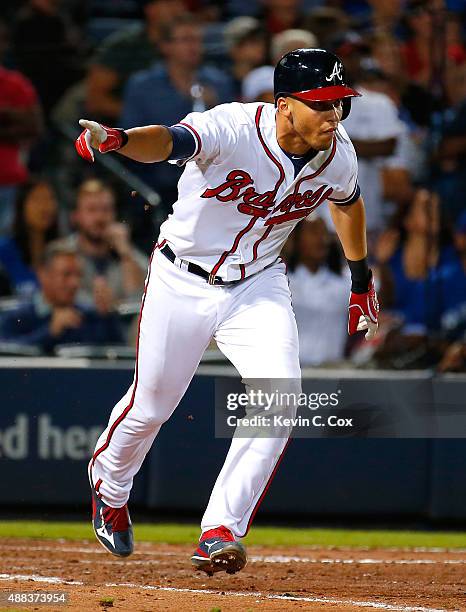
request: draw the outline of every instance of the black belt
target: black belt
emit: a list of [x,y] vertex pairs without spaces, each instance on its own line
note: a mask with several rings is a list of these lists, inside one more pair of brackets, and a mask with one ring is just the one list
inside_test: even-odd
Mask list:
[[160,251],[166,258],[179,267],[204,279],[211,285],[224,286],[228,286],[235,285],[245,279],[241,279],[233,281],[224,281],[221,277],[213,276],[198,265],[178,258],[167,243]]

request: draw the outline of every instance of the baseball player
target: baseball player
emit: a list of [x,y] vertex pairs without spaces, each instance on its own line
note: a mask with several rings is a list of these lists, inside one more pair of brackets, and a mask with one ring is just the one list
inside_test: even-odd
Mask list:
[[[286,54],[276,65],[274,77],[275,104],[224,104],[202,113],[193,112],[173,126],[154,125],[130,129],[110,128],[88,120],[79,121],[84,130],[76,141],[77,152],[86,160],[94,161],[93,148],[104,154],[112,150],[143,163],[170,161],[184,167],[172,213],[163,224],[150,260],[140,314],[134,382],[112,411],[108,426],[100,437],[88,468],[93,497],[93,526],[98,539],[108,551],[123,558],[133,551],[133,535],[127,504],[133,480],[163,423],[169,418],[183,396],[212,337],[243,378],[299,380],[298,337],[284,264],[278,254],[296,224],[327,202],[352,275],[348,331],[367,330],[366,339],[377,333],[378,306],[372,276],[367,264],[364,205],[357,182],[357,161],[354,148],[340,122],[350,111],[351,97],[360,95],[346,84],[342,61],[327,50],[301,49]],[[209,574],[217,571],[236,572],[246,566],[246,552],[240,541],[247,531],[281,459],[288,439],[256,436],[247,438],[234,437],[201,522],[201,536],[191,563]]]

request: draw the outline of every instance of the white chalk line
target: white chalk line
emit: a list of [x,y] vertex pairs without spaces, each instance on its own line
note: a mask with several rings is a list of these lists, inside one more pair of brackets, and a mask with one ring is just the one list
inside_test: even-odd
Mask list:
[[327,597],[319,597],[299,596],[272,594],[267,594],[260,592],[222,591],[207,589],[197,589],[140,585],[132,583],[107,583],[105,587],[119,587],[136,588],[146,590],[162,591],[184,593],[215,595],[227,596],[242,597],[251,597],[262,598],[272,600],[284,600],[315,603],[321,603],[350,605],[354,606],[387,610],[395,612],[446,612],[446,609],[429,608],[418,606],[408,606],[389,604],[371,601],[363,601],[348,599],[342,599]]
[[[290,595],[270,594],[259,592],[223,591],[208,589],[198,589],[141,585],[134,583],[106,583],[104,587],[129,588],[156,591],[198,594],[201,595],[215,595],[241,597],[253,597],[274,600],[296,601],[301,602],[350,605],[359,607],[380,609],[392,612],[446,612],[445,609],[429,608],[421,606],[407,606],[390,604],[365,600],[342,599],[329,597],[294,596]],[[54,576],[43,576],[35,574],[0,574],[0,580],[7,581],[31,581],[40,583],[69,585],[74,586],[83,586],[84,583],[80,581],[70,581]]]
[[0,574],[0,580],[7,581],[21,580],[22,581],[31,581],[43,583],[54,584],[61,584],[78,586],[82,586],[84,583],[80,581],[71,581],[65,580],[61,578],[52,576],[43,576],[36,574]]

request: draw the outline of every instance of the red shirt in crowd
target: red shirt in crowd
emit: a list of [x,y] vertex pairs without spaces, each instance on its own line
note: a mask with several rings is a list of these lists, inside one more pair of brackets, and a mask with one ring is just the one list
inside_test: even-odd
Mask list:
[[[18,109],[32,109],[37,103],[37,96],[34,88],[31,82],[19,72],[6,69],[0,66],[0,122],[3,111]],[[22,160],[22,147],[20,143],[2,141],[0,136],[0,186],[15,185],[24,182],[28,176],[28,171]]]

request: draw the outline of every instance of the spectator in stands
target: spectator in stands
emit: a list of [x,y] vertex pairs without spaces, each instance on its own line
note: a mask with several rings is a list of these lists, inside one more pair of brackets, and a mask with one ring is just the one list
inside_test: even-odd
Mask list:
[[76,251],[57,246],[49,246],[44,255],[38,273],[41,291],[37,294],[32,302],[4,315],[1,322],[1,340],[39,347],[45,353],[52,353],[56,345],[69,344],[108,344],[121,343],[122,339],[117,315],[110,310],[96,310],[78,303],[76,298],[80,287],[82,272],[80,260]]
[[375,254],[381,280],[381,301],[402,317],[403,324],[402,335],[416,339],[423,338],[430,331],[439,330],[441,318],[448,300],[442,280],[443,270],[456,259],[452,247],[448,245],[445,229],[441,226],[441,213],[439,199],[436,194],[425,189],[418,189],[404,218],[401,230],[393,229],[387,230],[379,237]]
[[66,19],[59,12],[60,0],[30,0],[20,12],[14,24],[12,33],[13,53],[18,67],[32,82],[37,90],[46,117],[48,117],[53,107],[69,86],[81,79],[84,73],[83,66],[83,57],[84,53],[82,44],[74,35],[73,31]]
[[262,66],[253,70],[244,78],[242,86],[242,100],[246,102],[261,101],[263,102],[274,103],[274,92],[273,81],[274,65],[280,60],[282,56],[289,52],[299,48],[318,48],[318,42],[315,36],[310,32],[304,30],[294,29],[290,29],[275,35],[272,39],[271,44],[271,53],[273,66]]
[[274,104],[274,83],[273,79],[274,75],[274,68],[271,66],[262,66],[251,71],[244,79],[242,89],[242,98],[243,102],[264,102]]
[[128,227],[124,224],[116,222],[115,195],[110,186],[97,179],[91,179],[83,182],[78,190],[75,209],[72,214],[71,220],[77,232],[55,243],[64,248],[75,249],[81,257],[83,265],[83,277],[80,289],[80,301],[95,304],[99,310],[104,306],[130,299],[140,299],[147,267],[147,258],[131,244]]
[[390,32],[394,33],[397,27],[403,12],[405,2],[402,0],[366,0],[370,8],[369,23],[368,27],[372,30],[379,32]]
[[234,99],[240,100],[242,83],[243,79],[254,69],[264,64],[267,58],[267,46],[266,33],[258,20],[252,17],[243,16],[235,18],[227,24],[224,34],[228,54],[231,60],[230,72],[233,78],[234,95]]
[[[200,25],[192,16],[186,15],[172,21],[164,33],[161,48],[166,61],[154,65],[151,69],[137,73],[129,79],[125,92],[123,110],[120,125],[125,128],[153,124],[171,125],[176,123],[191,111],[202,111],[220,103],[231,101],[234,97],[231,78],[218,69],[202,65],[202,37]],[[177,184],[181,171],[176,165],[168,164],[145,165],[128,162],[128,166],[148,184],[156,189],[161,196],[167,213],[177,196]]]
[[17,194],[12,234],[8,237],[0,238],[0,264],[7,275],[13,292],[20,297],[28,298],[37,290],[38,286],[36,271],[48,244],[58,238],[58,208],[55,193],[50,183],[44,179],[33,179],[22,185]]
[[293,28],[298,28],[304,21],[305,15],[302,11],[302,0],[263,0],[263,12],[262,19],[268,32],[272,35]]
[[373,242],[376,238],[378,233],[387,225],[387,215],[384,209],[384,197],[381,171],[383,167],[395,152],[399,140],[404,130],[403,126],[398,116],[397,108],[386,94],[380,92],[379,80],[383,77],[376,65],[361,63],[361,69],[360,76],[355,85],[355,89],[363,95],[353,100],[351,112],[344,124],[357,152],[359,169],[358,181],[366,203],[366,220],[369,240]]
[[359,78],[361,69],[361,63],[369,54],[370,48],[365,39],[357,32],[353,30],[347,30],[334,36],[329,43],[329,47],[336,55],[342,59],[345,69],[346,78],[349,82],[354,83]]
[[317,38],[313,33],[306,30],[298,29],[289,29],[273,36],[271,42],[271,51],[272,65],[275,66],[282,57],[289,52],[301,48],[319,48],[319,43]]
[[426,127],[430,125],[431,117],[434,106],[433,92],[413,81],[409,78],[402,58],[400,42],[388,32],[376,32],[370,38],[370,49],[371,55],[387,78],[387,93],[397,106],[401,106],[411,121],[418,126]]
[[451,341],[455,341],[466,340],[466,211],[465,209],[458,219],[455,225],[453,239],[455,250],[455,255],[451,257],[446,261],[441,270],[441,280],[443,292],[441,327],[444,334]]
[[446,41],[437,35],[438,28],[443,27],[446,14],[443,9],[442,3],[430,0],[411,0],[408,4],[406,22],[408,30],[408,38],[402,47],[402,52],[409,78],[413,81],[428,88],[431,84],[434,77],[435,64],[442,59],[436,57],[438,53],[444,54],[446,44],[446,57],[447,61],[462,62],[466,61],[465,49],[457,29],[455,34],[454,19],[450,17],[448,25],[448,37]]
[[289,276],[293,305],[297,321],[300,344],[300,361],[303,366],[314,366],[343,360],[347,336],[347,295],[349,288],[349,280],[341,275],[340,268],[329,257],[331,250],[331,239],[324,220],[318,216],[302,223],[296,229],[294,249],[296,255],[290,259],[290,268],[294,268]]
[[439,149],[439,155],[443,177],[443,199],[447,207],[448,215],[454,219],[464,209],[466,200],[466,97],[459,106],[452,110],[449,118],[444,126],[442,138]]
[[0,19],[0,233],[4,233],[11,226],[16,187],[28,179],[28,171],[25,161],[30,146],[40,134],[42,129],[41,113],[36,92],[31,82],[18,71],[8,70],[2,66],[2,61],[7,48],[7,30],[5,25]]
[[322,48],[332,49],[335,38],[340,37],[349,29],[349,20],[347,14],[342,10],[338,8],[326,6],[318,6],[309,11],[308,15],[304,21],[299,27],[303,27],[313,33],[317,38]]
[[144,24],[129,27],[110,35],[101,45],[91,63],[88,74],[87,83],[86,103],[87,111],[104,122],[113,124],[119,120],[122,112],[122,99],[124,88],[129,77],[136,72],[149,68],[156,60],[161,58],[160,44],[163,30],[175,19],[186,11],[183,0],[141,0],[144,19]]

